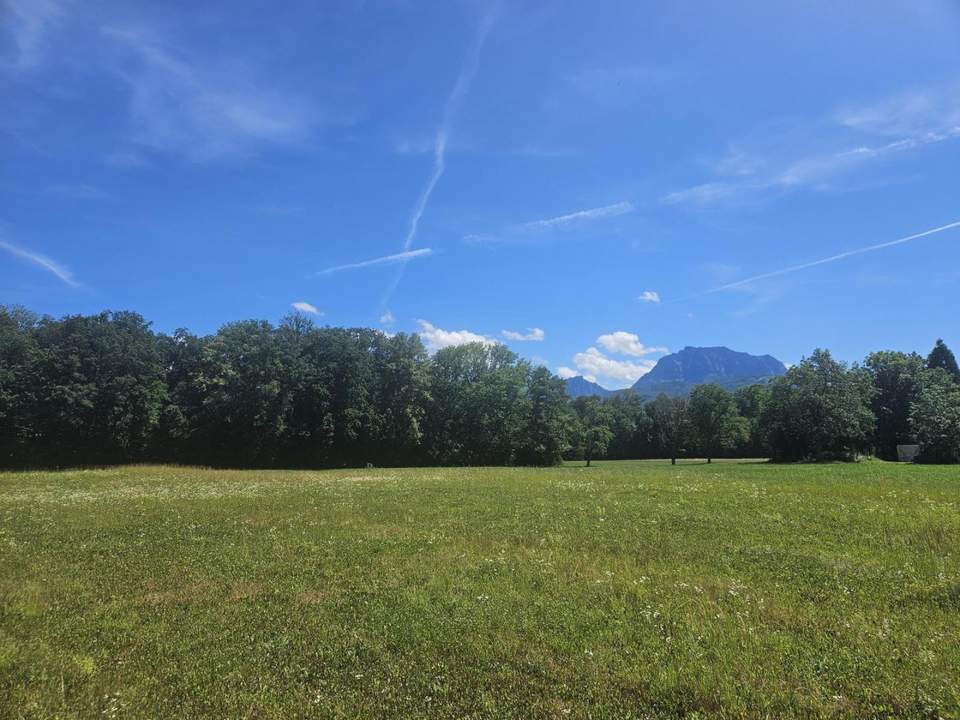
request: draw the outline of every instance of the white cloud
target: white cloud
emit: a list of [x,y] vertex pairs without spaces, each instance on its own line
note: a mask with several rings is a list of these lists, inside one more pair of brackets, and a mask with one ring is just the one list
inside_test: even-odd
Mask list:
[[0,62],[0,66],[4,66],[10,69],[20,71],[34,67],[39,64],[47,42],[47,37],[51,29],[64,15],[64,4],[56,0],[7,0],[0,4],[0,10],[5,9],[5,13],[0,12],[0,17],[6,18],[15,49],[15,54],[11,61]]
[[380,257],[358,262],[335,266],[319,271],[317,275],[327,275],[346,270],[362,268],[386,264],[405,263],[412,259],[429,256],[433,251],[429,248],[418,249]]
[[27,250],[6,241],[0,239],[0,249],[4,250],[14,256],[27,261],[51,273],[64,283],[72,287],[80,287],[80,283],[75,280],[72,273],[69,269],[57,262],[39,253]]
[[645,290],[638,296],[638,300],[651,303],[658,304],[662,301],[657,291]]
[[649,347],[642,344],[636,334],[620,331],[602,335],[597,338],[597,343],[606,350],[613,353],[638,357],[650,354],[665,353],[669,350],[665,347]]
[[299,144],[306,140],[321,119],[315,108],[304,98],[285,93],[269,81],[255,81],[253,69],[233,66],[227,68],[204,64],[175,55],[159,39],[144,32],[126,28],[104,27],[101,32],[129,53],[130,59],[122,64],[121,77],[129,84],[131,92],[130,112],[136,126],[135,142],[160,150],[178,153],[197,161],[249,155],[266,146]]
[[323,315],[323,313],[315,306],[310,303],[303,301],[292,302],[292,307],[301,312],[318,315]]
[[502,330],[502,335],[509,340],[518,341],[532,341],[537,342],[545,340],[545,334],[543,330],[539,328],[529,328],[526,334],[519,332],[507,330]]
[[380,315],[379,320],[380,323],[386,325],[391,325],[396,321],[390,309],[386,310]]
[[607,378],[622,387],[631,385],[648,372],[656,365],[656,361],[648,360],[634,362],[626,361],[620,361],[609,358],[596,348],[591,346],[585,351],[574,355],[574,364],[582,373],[597,377]]
[[564,366],[560,366],[557,370],[557,375],[563,379],[567,379],[575,377],[581,374],[579,372],[571,368]]
[[449,331],[436,327],[429,322],[421,319],[418,323],[420,327],[419,334],[424,341],[428,351],[433,352],[448,347],[471,343],[482,343],[486,345],[493,345],[498,344],[495,340],[467,330]]

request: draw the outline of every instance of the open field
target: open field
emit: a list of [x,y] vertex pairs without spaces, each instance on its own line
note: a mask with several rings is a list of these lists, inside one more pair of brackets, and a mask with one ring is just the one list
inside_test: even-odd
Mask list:
[[94,471],[0,474],[0,717],[775,717],[960,717],[960,470],[887,464],[775,466],[758,463],[600,463],[592,469],[386,469],[312,472],[220,471],[166,467],[131,467]]

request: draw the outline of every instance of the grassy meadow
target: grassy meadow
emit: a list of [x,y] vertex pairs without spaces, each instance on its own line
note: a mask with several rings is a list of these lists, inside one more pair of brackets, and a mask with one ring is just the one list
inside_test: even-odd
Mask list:
[[775,466],[762,463],[599,462],[594,467],[377,469],[326,471],[234,471],[142,466],[102,470],[0,474],[0,717],[421,718],[960,717],[960,469],[907,466],[870,461],[854,465]]

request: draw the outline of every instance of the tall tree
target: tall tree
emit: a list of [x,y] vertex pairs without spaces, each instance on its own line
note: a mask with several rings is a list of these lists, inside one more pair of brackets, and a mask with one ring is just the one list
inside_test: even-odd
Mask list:
[[566,435],[568,409],[564,382],[542,366],[534,368],[530,371],[528,381],[529,413],[518,458],[521,463],[542,466],[551,466],[559,463],[567,440]]
[[439,350],[433,357],[431,365],[431,402],[429,411],[428,452],[435,462],[458,464],[512,464],[518,461],[518,454],[523,441],[522,433],[530,413],[530,398],[527,385],[528,366],[505,346],[472,343]]
[[38,350],[36,368],[38,378],[36,420],[46,462],[58,464],[82,464],[131,461],[143,457],[158,423],[166,394],[160,355],[155,337],[143,317],[133,312],[105,312],[90,317],[72,316],[57,320],[43,318],[34,331]]
[[765,456],[768,451],[766,439],[761,422],[762,411],[770,397],[770,387],[766,384],[753,384],[736,390],[734,396],[739,415],[745,420],[747,429],[747,440],[740,449],[743,454],[749,457]]
[[924,361],[917,353],[908,354],[892,351],[880,351],[869,354],[864,366],[871,375],[875,391],[871,404],[876,421],[874,444],[877,454],[887,460],[897,460],[897,445],[912,442],[914,435],[910,422],[911,407],[919,395],[923,383]]
[[613,436],[606,454],[609,459],[621,459],[651,457],[654,453],[655,443],[653,436],[653,422],[645,411],[642,397],[635,392],[618,393],[605,401],[609,414],[609,426]]
[[578,449],[589,468],[593,459],[605,457],[613,434],[610,428],[612,419],[611,414],[612,404],[596,396],[582,396],[575,399],[573,404],[579,419],[578,438]]
[[696,441],[705,454],[709,465],[712,461],[712,457],[719,451],[728,450],[747,439],[747,423],[738,413],[733,395],[716,384],[702,384],[694,388],[690,393],[688,411],[692,428],[696,435]]
[[582,441],[583,445],[583,452],[587,467],[591,467],[592,458],[604,456],[612,437],[612,433],[608,427],[601,425],[593,425],[584,429],[583,437]]
[[953,353],[947,346],[942,339],[938,339],[933,348],[928,356],[926,365],[928,369],[934,369],[939,368],[947,371],[954,380],[960,380],[960,369]]
[[38,357],[38,348],[33,334],[38,322],[37,316],[24,308],[0,306],[0,465],[17,464],[27,464],[29,451],[38,431],[35,414],[39,384],[36,364]]
[[859,368],[848,369],[846,365],[833,359],[828,351],[819,349],[771,383],[771,396],[763,411],[761,420],[774,460],[789,461],[819,459],[850,459],[869,448],[875,419],[869,407],[873,392],[870,376]]
[[688,411],[688,403],[686,398],[676,397],[671,397],[661,393],[648,403],[646,407],[651,418],[659,441],[661,451],[666,453],[671,459],[671,464],[675,465],[678,456],[683,446],[689,438],[690,425]]
[[956,383],[944,368],[935,368],[924,372],[922,387],[911,409],[910,420],[912,429],[921,446],[918,461],[932,463],[960,463],[960,384]]
[[426,352],[418,335],[399,333],[391,337],[384,337],[375,359],[378,391],[376,404],[380,409],[381,424],[378,439],[383,451],[380,455],[393,464],[416,462],[423,439],[423,426],[429,395],[429,371]]

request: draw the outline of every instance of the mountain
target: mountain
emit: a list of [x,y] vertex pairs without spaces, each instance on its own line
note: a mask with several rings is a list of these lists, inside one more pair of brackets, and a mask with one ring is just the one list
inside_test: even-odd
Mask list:
[[566,392],[571,399],[583,396],[589,396],[593,395],[601,397],[607,397],[613,395],[614,391],[609,390],[594,382],[588,380],[582,376],[576,376],[574,377],[565,379]]
[[651,398],[662,392],[674,396],[686,395],[696,385],[707,383],[716,383],[728,390],[734,390],[740,387],[758,382],[762,382],[785,373],[786,369],[783,363],[769,355],[757,356],[731,350],[725,347],[688,347],[676,353],[665,356],[659,360],[654,368],[635,383],[631,389],[646,398]]

